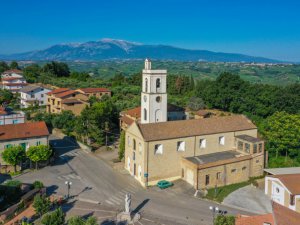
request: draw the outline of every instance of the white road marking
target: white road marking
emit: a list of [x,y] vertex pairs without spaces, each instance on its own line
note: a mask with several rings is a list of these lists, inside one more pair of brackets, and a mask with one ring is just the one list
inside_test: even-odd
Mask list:
[[105,202],[111,205],[114,205],[114,203],[110,202],[112,201],[106,200],[105,201]]

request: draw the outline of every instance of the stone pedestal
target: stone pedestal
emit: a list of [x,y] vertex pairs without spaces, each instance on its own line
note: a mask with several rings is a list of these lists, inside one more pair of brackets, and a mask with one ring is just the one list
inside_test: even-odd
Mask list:
[[122,212],[117,215],[117,222],[122,222],[129,225],[130,224],[132,224],[136,222],[140,219],[140,215],[141,214],[137,213],[133,215],[130,214],[132,213]]

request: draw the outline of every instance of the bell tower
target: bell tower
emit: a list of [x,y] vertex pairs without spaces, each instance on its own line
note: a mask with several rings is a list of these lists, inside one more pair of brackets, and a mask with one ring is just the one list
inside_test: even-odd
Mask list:
[[166,88],[167,76],[167,70],[152,70],[151,65],[151,60],[146,58],[145,63],[145,68],[143,69],[142,80],[141,107],[141,123],[146,123],[167,122],[167,92]]

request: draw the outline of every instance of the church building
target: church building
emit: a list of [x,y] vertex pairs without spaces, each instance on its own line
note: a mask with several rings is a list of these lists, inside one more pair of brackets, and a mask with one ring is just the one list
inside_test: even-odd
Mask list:
[[125,167],[129,172],[133,176],[144,186],[154,185],[161,180],[167,180],[172,181],[180,178],[191,184],[197,190],[247,181],[251,177],[262,176],[265,162],[264,142],[258,138],[257,128],[249,119],[242,115],[237,115],[199,119],[168,121],[167,84],[167,70],[151,70],[151,60],[146,59],[142,79],[141,108],[141,120],[135,120],[126,128],[125,159]]

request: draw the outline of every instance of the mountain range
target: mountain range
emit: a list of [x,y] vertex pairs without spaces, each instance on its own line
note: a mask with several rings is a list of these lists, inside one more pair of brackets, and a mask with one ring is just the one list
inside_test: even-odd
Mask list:
[[267,58],[251,56],[242,54],[216,52],[205,50],[195,50],[185,49],[167,45],[150,45],[133,42],[105,38],[98,41],[91,41],[83,43],[76,43],[58,44],[42,50],[33,51],[22,53],[7,55],[0,55],[0,59],[5,60],[41,60],[76,61],[74,60],[83,61],[90,61],[109,60],[120,59],[124,60],[129,59],[143,59],[148,57],[152,59],[163,60],[190,61],[224,62],[244,62],[267,63],[279,63],[280,61]]

